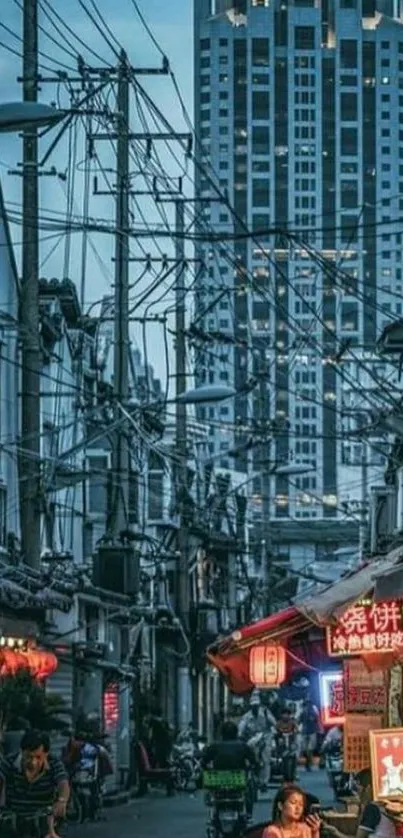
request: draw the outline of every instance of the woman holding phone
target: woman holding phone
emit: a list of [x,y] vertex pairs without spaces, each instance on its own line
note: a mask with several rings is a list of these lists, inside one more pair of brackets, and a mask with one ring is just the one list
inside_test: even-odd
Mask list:
[[314,813],[306,814],[307,804],[306,797],[303,791],[297,786],[288,785],[282,788],[279,792],[276,797],[273,814],[273,823],[267,827],[262,838],[319,838],[320,833],[321,821],[318,815]]

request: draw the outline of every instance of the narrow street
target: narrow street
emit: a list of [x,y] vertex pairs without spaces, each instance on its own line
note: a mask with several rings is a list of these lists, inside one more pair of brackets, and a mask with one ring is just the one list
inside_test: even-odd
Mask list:
[[[123,807],[107,810],[106,814],[107,820],[103,823],[85,825],[79,828],[70,830],[70,834],[82,838],[111,838],[112,833],[118,838],[130,838],[134,835],[138,838],[187,838],[203,838],[205,825],[206,811],[202,792],[195,795],[181,795],[167,800],[163,793],[154,792],[144,799],[135,801]],[[326,774],[321,771],[314,771],[311,775],[301,770],[298,783],[303,789],[317,795],[323,804],[329,806],[332,802],[332,795],[327,783]],[[276,790],[274,787],[256,807],[254,820],[259,823],[270,819],[271,803]]]

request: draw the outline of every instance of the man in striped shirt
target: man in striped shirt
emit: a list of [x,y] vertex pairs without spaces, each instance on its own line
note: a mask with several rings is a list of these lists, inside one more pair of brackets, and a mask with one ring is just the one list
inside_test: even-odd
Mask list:
[[5,793],[5,802],[6,808],[12,810],[19,819],[29,818],[45,810],[52,810],[53,815],[49,820],[49,834],[54,834],[54,820],[65,817],[70,791],[68,778],[62,762],[52,757],[49,752],[50,746],[48,735],[35,730],[29,730],[23,735],[20,746],[20,752],[17,756],[5,757],[0,754],[0,780]]

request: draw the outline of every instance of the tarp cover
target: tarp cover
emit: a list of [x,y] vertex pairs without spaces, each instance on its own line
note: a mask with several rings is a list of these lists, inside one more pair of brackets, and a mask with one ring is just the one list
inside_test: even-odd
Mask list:
[[403,556],[403,547],[399,547],[389,553],[386,557],[375,560],[330,586],[318,594],[298,604],[298,608],[308,619],[317,624],[324,626],[338,621],[348,607],[352,605],[362,597],[372,592],[376,583],[377,578],[389,573],[401,560]]

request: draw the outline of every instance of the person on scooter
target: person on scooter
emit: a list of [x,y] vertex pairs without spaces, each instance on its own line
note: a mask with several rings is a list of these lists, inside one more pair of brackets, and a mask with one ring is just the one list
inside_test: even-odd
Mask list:
[[[63,763],[50,755],[50,744],[48,734],[35,730],[27,730],[22,737],[19,754],[7,758],[0,754],[0,784],[5,793],[5,805],[17,816],[17,823],[24,824],[24,819],[29,819],[46,810],[51,810],[52,814],[48,821],[48,836],[56,837],[55,820],[64,819],[70,794],[70,788],[68,778]],[[24,834],[22,826],[19,831]]]
[[[222,740],[210,744],[204,749],[201,760],[201,765],[204,770],[210,767],[217,771],[245,771],[249,776],[251,771],[255,771],[258,767],[254,751],[244,742],[240,741],[236,724],[230,721],[225,721],[222,726],[221,734]],[[249,782],[248,784],[246,798],[246,809],[249,819],[252,815],[253,805],[253,793]]]
[[299,720],[302,728],[302,748],[306,758],[306,767],[307,771],[312,771],[312,766],[314,753],[317,747],[318,737],[322,730],[319,710],[310,698],[304,700],[302,712]]
[[289,709],[286,705],[281,711],[281,715],[276,725],[275,742],[277,753],[281,755],[283,777],[286,782],[294,782],[297,768],[297,742],[298,726]]
[[262,707],[259,692],[254,690],[250,699],[249,710],[241,719],[238,729],[239,738],[253,747],[255,744],[254,739],[261,739],[258,745],[260,753],[261,766],[260,777],[260,783],[262,790],[267,788],[270,778],[272,738],[276,725],[276,720],[270,710],[266,707]]

